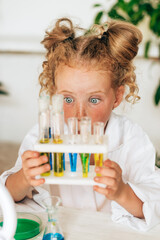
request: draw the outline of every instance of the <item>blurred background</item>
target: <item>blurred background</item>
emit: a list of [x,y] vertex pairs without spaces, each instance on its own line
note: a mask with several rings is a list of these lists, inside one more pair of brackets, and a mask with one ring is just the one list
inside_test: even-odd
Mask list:
[[57,18],[64,17],[69,17],[77,24],[87,29],[94,23],[98,24],[104,21],[109,17],[113,18],[124,19],[133,23],[139,27],[144,36],[142,44],[140,46],[139,53],[134,62],[136,69],[137,80],[140,90],[141,101],[134,105],[124,103],[115,111],[127,116],[133,121],[138,123],[148,134],[156,149],[158,157],[160,154],[160,106],[159,102],[160,98],[160,8],[160,2],[155,0],[151,1],[143,0],[83,0],[79,1],[71,0],[11,0],[0,0],[0,166],[1,172],[12,165],[16,159],[19,146],[24,137],[33,125],[37,123],[38,117],[38,96],[39,90],[38,77],[42,70],[41,66],[44,59],[44,50],[40,43],[44,36],[45,30],[51,26]]

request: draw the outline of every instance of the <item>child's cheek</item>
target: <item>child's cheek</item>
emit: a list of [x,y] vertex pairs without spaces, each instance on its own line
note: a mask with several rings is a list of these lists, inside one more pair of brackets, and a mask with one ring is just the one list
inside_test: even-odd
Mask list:
[[70,106],[66,106],[64,103],[64,117],[66,124],[68,119],[68,118],[73,117],[75,117],[75,113],[74,109]]

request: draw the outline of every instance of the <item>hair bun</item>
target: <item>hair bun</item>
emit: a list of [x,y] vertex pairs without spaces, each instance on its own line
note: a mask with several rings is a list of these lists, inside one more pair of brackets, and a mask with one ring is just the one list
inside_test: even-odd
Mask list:
[[73,25],[70,19],[66,18],[60,18],[56,23],[55,27],[50,31],[46,31],[46,34],[42,42],[41,42],[48,51],[50,52],[52,47],[52,50],[54,50],[58,43],[65,40],[69,38],[74,38],[75,34],[74,32]]
[[112,58],[113,56],[119,62],[121,66],[125,65],[131,61],[137,54],[138,50],[138,45],[142,40],[142,33],[133,25],[127,22],[119,21],[113,21],[110,23],[106,23],[109,24],[108,33],[108,37],[107,42],[108,46],[108,50]]

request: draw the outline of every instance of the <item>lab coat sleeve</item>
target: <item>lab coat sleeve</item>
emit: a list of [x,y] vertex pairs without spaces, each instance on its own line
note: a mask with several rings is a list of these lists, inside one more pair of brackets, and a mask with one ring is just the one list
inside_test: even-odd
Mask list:
[[134,229],[142,231],[146,231],[150,229],[159,223],[160,223],[160,169],[155,167],[155,149],[146,135],[144,135],[139,138],[135,137],[129,141],[128,141],[127,145],[121,148],[121,155],[124,156],[123,163],[121,167],[123,174],[123,179],[125,183],[128,183],[134,192],[143,203],[143,209],[144,219],[140,219],[134,216],[128,212],[122,207],[120,205],[113,201],[111,205],[112,207],[112,217],[113,221],[126,224]]

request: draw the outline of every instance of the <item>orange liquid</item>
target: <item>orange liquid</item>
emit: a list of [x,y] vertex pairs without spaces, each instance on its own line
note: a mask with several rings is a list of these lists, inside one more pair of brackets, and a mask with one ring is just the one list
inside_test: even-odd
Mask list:
[[[103,154],[99,153],[101,154],[97,153],[95,154],[94,155],[95,166],[100,167],[102,167],[103,163]],[[100,176],[102,175],[97,173],[96,176]]]

